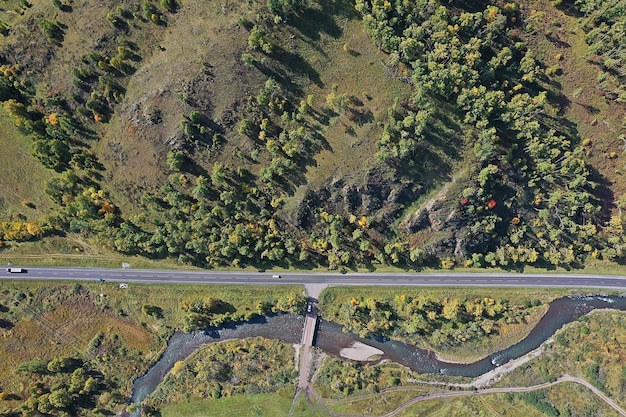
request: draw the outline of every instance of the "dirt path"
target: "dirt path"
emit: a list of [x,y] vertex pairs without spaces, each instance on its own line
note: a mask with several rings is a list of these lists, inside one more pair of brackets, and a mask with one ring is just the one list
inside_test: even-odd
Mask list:
[[416,397],[406,402],[399,407],[380,417],[389,417],[394,416],[417,402],[434,399],[449,398],[474,395],[481,395],[499,393],[511,393],[509,392],[519,393],[530,392],[543,389],[564,382],[573,382],[585,386],[604,401],[621,415],[626,417],[626,411],[600,391],[584,379],[579,378],[568,375],[563,375],[555,381],[527,387],[513,387],[493,388],[479,389],[474,391],[456,392],[449,392],[425,395]]
[[543,354],[547,345],[552,344],[554,339],[550,338],[545,341],[536,349],[516,359],[514,359],[478,377],[468,384],[467,387],[482,388],[492,384],[500,380],[505,375],[511,372],[520,366]]
[[322,283],[318,283],[314,284],[305,284],[304,286],[309,296],[310,297],[316,300],[318,299],[321,293],[324,289],[328,287],[328,284]]
[[[592,385],[586,380],[568,375],[563,375],[555,381],[526,387],[513,387],[491,388],[479,389],[472,391],[457,391],[437,393],[434,394],[420,395],[404,403],[392,411],[382,415],[379,417],[391,417],[400,413],[409,407],[419,402],[437,399],[454,398],[459,397],[500,393],[522,393],[536,391],[550,387],[560,383],[571,382],[585,386],[621,415],[626,417],[626,411],[622,408],[614,401]],[[348,414],[340,413],[330,410],[326,407],[330,414],[337,417],[358,417],[363,416],[358,414]],[[401,391],[402,388],[381,391],[378,395],[392,391]],[[312,396],[319,402],[324,404],[324,400],[316,394]]]
[[[439,393],[420,395],[404,403],[394,410],[380,417],[390,417],[395,416],[414,404],[423,401],[438,399],[511,392],[520,393],[535,391],[565,382],[572,382],[585,386],[621,415],[626,417],[626,411],[611,399],[584,379],[579,378],[568,375],[563,375],[555,381],[527,387],[482,388],[498,380],[504,375],[523,364],[542,354],[546,345],[552,343],[552,339],[548,339],[537,349],[521,357],[491,371],[477,378],[469,384],[450,384],[444,385],[465,388],[474,388],[474,390],[466,391],[448,391]],[[312,353],[310,344],[311,335],[306,333],[311,332],[311,326],[305,323],[302,349],[300,350],[299,365],[300,372],[297,391],[290,412],[290,416],[303,392],[309,401],[314,401],[325,408],[330,415],[341,417],[356,417],[361,415],[337,413],[329,408],[333,401],[328,402],[321,398],[310,385],[309,376],[309,370]],[[306,284],[305,287],[310,297],[317,300],[320,294],[327,286],[326,284]],[[372,397],[386,392],[416,389],[413,387],[398,387],[359,398]],[[312,322],[311,317],[307,317],[307,322]]]

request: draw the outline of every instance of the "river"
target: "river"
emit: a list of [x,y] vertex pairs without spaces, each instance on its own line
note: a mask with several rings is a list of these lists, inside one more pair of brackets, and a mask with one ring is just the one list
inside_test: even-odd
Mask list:
[[[337,355],[341,349],[351,346],[356,340],[375,347],[383,351],[382,358],[402,364],[419,373],[432,373],[473,377],[481,375],[513,359],[520,357],[537,348],[565,324],[571,322],[596,309],[611,309],[626,310],[626,297],[608,296],[590,296],[575,298],[566,297],[552,301],[547,312],[526,337],[518,343],[504,350],[496,352],[477,362],[464,364],[440,361],[434,352],[418,348],[398,341],[369,338],[365,339],[342,332],[342,325],[330,322],[320,322],[314,342],[315,346],[332,355]],[[168,345],[160,359],[146,374],[135,381],[131,399],[131,403],[140,403],[158,386],[177,361],[183,360],[203,345],[223,340],[261,336],[262,337],[279,339],[288,343],[300,343],[304,324],[304,317],[295,315],[279,315],[259,318],[249,322],[230,325],[217,329],[188,333],[176,332],[169,341]]]

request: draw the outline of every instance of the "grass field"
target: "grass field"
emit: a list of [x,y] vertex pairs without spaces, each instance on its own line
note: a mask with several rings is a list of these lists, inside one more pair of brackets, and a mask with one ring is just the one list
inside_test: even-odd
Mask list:
[[[161,410],[162,417],[184,417],[251,416],[285,417],[289,415],[300,417],[325,417],[339,414],[379,416],[394,410],[417,394],[410,391],[379,395],[369,400],[355,400],[340,406],[334,405],[309,404],[299,403],[291,411],[293,389],[285,389],[273,395],[258,394],[222,399],[214,401],[201,401],[172,405]],[[543,417],[547,415],[525,399],[524,394],[488,394],[450,399],[429,400],[416,403],[395,415],[403,417],[425,416],[432,417],[456,416],[461,417],[479,416],[490,417],[502,416],[507,417]],[[538,391],[541,397],[546,399],[561,415],[605,417],[615,417],[620,415],[588,390],[575,384],[565,383],[544,390]]]
[[[30,139],[15,127],[11,118],[7,115],[5,110],[0,105],[0,220],[18,220],[22,216],[30,220],[36,220],[50,210],[52,201],[43,193],[45,181],[51,173],[42,167],[40,163],[31,156]],[[25,206],[23,202],[31,203],[33,206]]]
[[[167,179],[167,166],[165,159],[168,148],[167,141],[180,133],[180,121],[196,107],[189,103],[201,103],[201,110],[207,116],[219,122],[225,112],[232,112],[233,103],[245,100],[246,94],[255,94],[263,80],[259,74],[242,68],[240,56],[247,44],[247,31],[236,24],[238,17],[253,14],[258,6],[253,2],[246,4],[232,3],[227,6],[212,2],[201,4],[190,2],[182,2],[177,14],[169,16],[168,30],[150,28],[149,33],[156,39],[144,39],[141,50],[145,51],[136,73],[130,78],[125,96],[110,123],[103,131],[103,139],[97,146],[107,170],[107,179],[126,213],[137,214],[137,201],[143,192],[158,189]],[[147,116],[156,109],[163,119],[158,124],[150,123]],[[213,161],[200,157],[198,163],[205,169],[210,169]],[[229,129],[228,136],[229,142],[241,140]],[[229,151],[224,151],[224,163],[230,163]]]
[[409,388],[392,392],[388,392],[353,398],[350,397],[344,400],[337,402],[332,402],[328,403],[333,410],[344,414],[355,414],[378,415],[382,415],[393,410],[402,404],[418,396],[442,391],[436,388],[430,388],[420,387],[418,388]]
[[304,58],[319,62],[321,83],[312,83],[307,93],[315,95],[314,108],[322,113],[326,98],[334,84],[338,85],[338,93],[352,94],[363,105],[358,108],[363,115],[362,119],[351,118],[348,114],[338,114],[331,119],[328,126],[321,126],[325,131],[325,137],[328,142],[328,149],[321,151],[316,158],[318,164],[308,169],[307,176],[311,186],[317,187],[334,178],[341,178],[360,183],[368,180],[364,177],[377,163],[374,155],[377,150],[376,142],[381,132],[379,124],[385,118],[387,109],[393,104],[394,100],[401,100],[407,97],[410,91],[407,85],[392,77],[386,71],[382,64],[385,57],[372,43],[359,21],[348,11],[352,19],[338,19],[337,23],[341,28],[340,35],[334,39],[328,36],[325,43],[328,56],[314,56],[309,58],[305,49]]
[[[255,311],[257,302],[271,302],[279,298],[303,294],[300,286],[274,286],[270,287],[226,285],[191,285],[185,284],[163,285],[152,285],[130,284],[128,289],[120,289],[117,283],[80,283],[81,287],[90,293],[104,294],[102,302],[105,308],[115,310],[122,309],[128,317],[133,318],[137,323],[144,321],[153,326],[172,328],[182,328],[184,312],[180,306],[180,302],[189,299],[218,298],[230,304],[237,311]],[[3,290],[37,293],[51,288],[49,283],[14,281],[0,281]],[[141,307],[146,304],[157,305],[163,310],[163,319],[153,319],[141,312]],[[67,289],[75,284],[61,284],[59,288]]]
[[[598,80],[600,68],[592,62],[593,58],[585,41],[585,33],[581,27],[587,18],[578,15],[568,6],[556,8],[548,2],[533,0],[524,3],[524,7],[532,14],[532,20],[536,30],[529,33],[526,40],[538,53],[547,66],[556,65],[562,70],[554,76],[555,83],[563,97],[560,101],[561,111],[565,118],[574,122],[581,140],[588,140],[587,153],[588,161],[598,173],[595,180],[605,187],[609,187],[615,201],[626,191],[626,178],[622,169],[626,155],[620,135],[624,133],[623,126],[624,109],[620,104],[606,99],[601,93]],[[611,205],[611,200],[604,203]]]
[[262,394],[248,395],[209,401],[197,401],[172,405],[161,410],[162,417],[221,417],[226,415],[236,417],[247,417],[251,416],[258,417],[278,417],[291,415],[299,417],[324,417],[328,415],[322,408],[309,406],[304,400],[297,403],[290,414],[294,396],[294,388],[284,388],[274,394]]
[[549,415],[561,415],[582,416],[587,415],[597,417],[615,417],[620,415],[588,390],[572,384],[561,384],[538,392],[552,407],[550,411],[544,412],[524,399],[524,394],[491,394],[442,400],[431,400],[420,402],[409,407],[397,415],[401,417],[428,416],[436,417],[451,416],[520,417],[543,417]]

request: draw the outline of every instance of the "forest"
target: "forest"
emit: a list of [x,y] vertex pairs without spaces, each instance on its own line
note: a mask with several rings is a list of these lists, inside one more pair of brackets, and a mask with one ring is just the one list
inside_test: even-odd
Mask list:
[[[619,165],[625,138],[624,1],[544,1],[541,10],[511,2],[412,0],[370,1],[272,0],[202,9],[181,0],[151,0],[79,5],[70,0],[28,1],[5,0],[1,6],[0,95],[4,110],[28,146],[24,151],[40,162],[44,198],[24,192],[2,198],[1,250],[17,254],[47,239],[59,237],[82,242],[75,250],[103,250],[209,268],[324,268],[341,271],[392,266],[411,269],[469,267],[582,267],[592,259],[621,263],[626,255]],[[585,44],[580,52],[562,40],[567,29],[545,14],[551,8],[577,19]],[[563,88],[568,71],[575,77],[593,69],[593,98],[584,85],[572,92]],[[176,46],[187,30],[202,34],[206,49],[191,41],[188,52]],[[216,17],[205,27],[184,24],[190,14]],[[78,25],[90,16],[101,17],[83,34]],[[582,118],[567,109],[578,104],[590,112]],[[542,48],[547,41],[559,53],[547,57]],[[593,140],[579,133],[586,129],[599,131]],[[566,65],[578,53],[582,55],[580,66]],[[346,77],[353,70],[372,82]]]

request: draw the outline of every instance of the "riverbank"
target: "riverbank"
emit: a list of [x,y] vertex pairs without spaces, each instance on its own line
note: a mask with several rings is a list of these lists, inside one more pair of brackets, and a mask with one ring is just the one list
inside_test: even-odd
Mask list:
[[489,336],[488,344],[472,343],[452,347],[446,351],[437,350],[431,346],[426,346],[425,348],[434,352],[438,360],[449,363],[460,364],[468,364],[476,362],[488,357],[491,353],[504,350],[526,338],[529,334],[537,325],[547,312],[550,305],[542,305],[532,311],[532,313],[526,316],[523,323],[508,324],[500,330],[500,334],[493,336]]
[[[469,288],[361,287],[330,287],[323,291],[319,299],[319,308],[324,319],[346,325],[346,331],[363,336],[370,334],[396,339],[435,353],[439,360],[450,363],[469,364],[485,358],[491,353],[507,349],[524,339],[532,330],[547,312],[549,303],[556,299],[571,295],[576,295],[580,292],[568,289]],[[380,317],[393,317],[392,321]]]
[[527,363],[543,354],[548,346],[554,342],[554,338],[550,338],[543,343],[536,349],[519,358],[510,361],[476,378],[470,384],[464,384],[468,387],[477,388],[483,388],[491,385],[499,381],[504,376],[521,366]]

